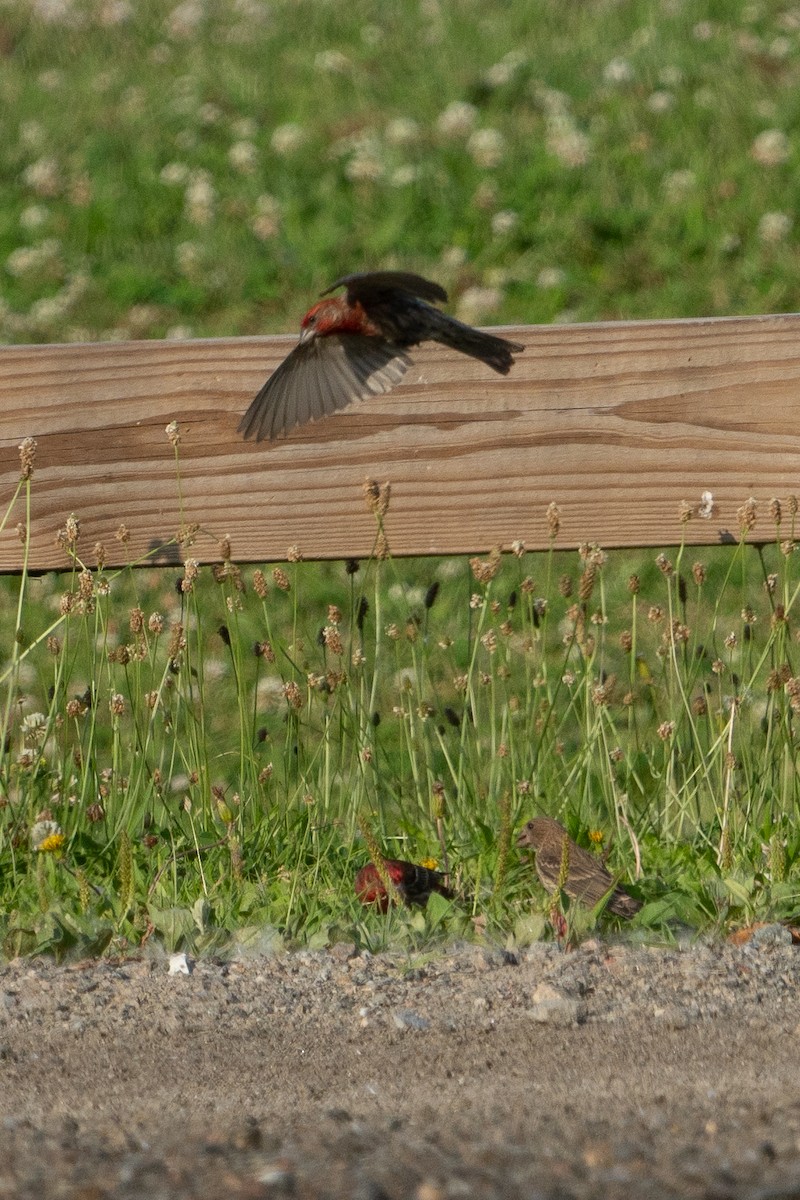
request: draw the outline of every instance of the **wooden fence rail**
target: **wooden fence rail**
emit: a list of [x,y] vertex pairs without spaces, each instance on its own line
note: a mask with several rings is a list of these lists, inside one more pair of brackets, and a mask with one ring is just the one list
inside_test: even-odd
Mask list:
[[[254,392],[296,341],[290,337],[78,345],[14,346],[0,349],[0,513],[4,513],[20,478],[18,444],[26,435],[37,438],[32,504],[30,565],[37,570],[67,566],[54,535],[72,512],[81,520],[80,551],[93,566],[95,542],[103,542],[109,564],[126,563],[169,541],[183,523],[201,527],[190,554],[204,562],[219,558],[219,538],[228,534],[236,562],[281,560],[293,544],[308,558],[365,556],[373,546],[376,526],[361,492],[366,477],[392,482],[392,498],[386,528],[395,555],[479,552],[520,539],[531,549],[548,545],[546,506],[555,500],[561,508],[560,548],[595,541],[605,547],[670,545],[680,540],[679,503],[699,504],[703,491],[714,493],[714,515],[689,521],[687,541],[708,544],[738,538],[737,508],[751,495],[759,501],[760,519],[752,537],[770,541],[775,531],[765,512],[767,500],[800,492],[800,315],[516,328],[507,331],[527,347],[506,379],[440,346],[417,349],[405,383],[388,396],[372,398],[272,445],[245,443],[235,429]],[[18,571],[23,558],[16,526],[25,516],[20,501],[0,536],[0,571]],[[180,488],[166,424],[180,423]],[[123,522],[131,536],[125,545],[114,537]],[[173,545],[157,561],[178,557]]]

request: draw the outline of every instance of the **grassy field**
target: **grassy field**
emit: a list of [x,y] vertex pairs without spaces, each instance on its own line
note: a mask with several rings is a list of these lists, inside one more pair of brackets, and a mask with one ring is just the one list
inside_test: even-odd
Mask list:
[[[427,946],[433,938],[484,935],[516,944],[547,932],[548,900],[512,845],[517,826],[537,810],[558,816],[582,844],[596,846],[646,904],[631,928],[643,937],[791,915],[798,905],[798,719],[796,506],[786,496],[781,510],[757,514],[764,549],[749,545],[747,512],[738,549],[629,555],[551,553],[485,560],[368,561],[249,569],[83,571],[80,541],[73,543],[74,572],[3,583],[0,688],[0,924],[6,955],[48,949],[67,954],[155,939],[195,949],[354,939],[365,946]],[[800,16],[780,4],[510,3],[207,2],[155,3],[0,2],[0,338],[16,342],[291,331],[313,295],[338,275],[367,266],[408,266],[444,283],[460,316],[485,323],[708,315],[797,309],[797,100],[800,69]],[[434,896],[426,912],[365,913],[352,894],[352,878],[375,840],[386,854],[447,866],[463,900],[452,905]],[[565,905],[574,937],[598,919]]]

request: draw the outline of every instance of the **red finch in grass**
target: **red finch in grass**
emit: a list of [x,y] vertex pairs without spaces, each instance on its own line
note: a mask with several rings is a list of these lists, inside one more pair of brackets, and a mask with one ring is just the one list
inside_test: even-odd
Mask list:
[[[436,892],[448,899],[454,899],[454,892],[444,883],[444,876],[439,872],[407,861],[386,859],[384,866],[402,901],[408,905],[425,906],[431,893]],[[355,893],[363,905],[374,905],[382,912],[387,912],[390,902],[390,897],[375,864],[371,862],[357,872],[355,880]]]
[[567,844],[567,866],[563,889],[570,897],[592,909],[608,896],[607,909],[618,916],[630,918],[642,907],[641,902],[630,895],[613,877],[599,860],[574,842],[560,823],[550,817],[538,817],[528,822],[520,834],[516,844],[521,847],[528,847],[535,851],[535,865],[540,881],[549,893],[554,892],[561,877],[565,839]]
[[273,439],[301,424],[341,410],[355,401],[388,392],[401,381],[411,361],[405,350],[426,340],[436,341],[479,359],[501,374],[507,374],[514,361],[511,352],[522,352],[524,346],[480,331],[440,312],[430,302],[446,302],[448,294],[442,287],[410,272],[383,271],[345,276],[323,292],[323,296],[343,285],[345,294],[318,301],[302,319],[300,342],[258,392],[238,427],[246,438]]

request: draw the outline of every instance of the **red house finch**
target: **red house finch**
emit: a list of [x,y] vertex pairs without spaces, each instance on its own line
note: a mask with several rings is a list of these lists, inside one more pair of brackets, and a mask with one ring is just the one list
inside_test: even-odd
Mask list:
[[[384,865],[387,873],[394,884],[402,901],[408,905],[425,906],[431,893],[436,892],[448,899],[454,899],[454,892],[444,884],[444,876],[436,871],[407,861],[386,859]],[[371,862],[357,872],[355,880],[355,893],[363,905],[375,905],[382,913],[388,910],[390,898],[375,864]]]
[[553,893],[561,877],[565,839],[567,859],[566,879],[562,883],[563,890],[572,898],[592,908],[611,893],[607,905],[608,910],[617,915],[630,918],[642,907],[641,902],[630,895],[614,878],[600,861],[574,842],[560,823],[549,817],[538,817],[528,822],[520,834],[516,844],[521,847],[529,847],[535,851],[535,865],[540,881],[548,892]]
[[266,382],[249,407],[238,427],[246,438],[273,439],[299,425],[344,408],[354,401],[389,392],[403,377],[410,363],[406,349],[427,340],[437,341],[479,359],[501,374],[507,374],[514,361],[511,352],[522,352],[524,346],[475,329],[437,310],[429,301],[447,301],[447,293],[442,287],[414,274],[395,270],[345,276],[321,294],[345,286],[345,294],[318,301],[302,319],[300,342]]

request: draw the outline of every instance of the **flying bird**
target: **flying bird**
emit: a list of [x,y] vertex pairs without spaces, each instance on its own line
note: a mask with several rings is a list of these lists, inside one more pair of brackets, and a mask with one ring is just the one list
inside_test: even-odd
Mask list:
[[534,850],[536,871],[543,886],[552,895],[561,879],[565,840],[567,857],[566,878],[561,886],[567,895],[592,909],[608,896],[607,910],[621,917],[630,918],[642,907],[641,902],[629,894],[615,879],[601,861],[576,844],[561,824],[550,817],[537,817],[526,824],[518,837],[517,846]]
[[[441,286],[410,272],[383,271],[343,276],[321,294],[326,297],[314,305],[301,320],[300,342],[275,370],[253,400],[237,429],[247,438],[272,440],[297,426],[345,408],[353,402],[388,392],[400,382],[411,363],[406,349],[431,339],[482,361],[498,373],[506,375],[514,362],[513,354],[524,351],[523,345],[478,330],[441,312],[433,303],[447,301],[447,293]],[[327,294],[343,286],[345,293],[334,297]]]
[[[407,905],[425,906],[432,892],[436,892],[448,899],[453,899],[455,894],[445,883],[445,877],[440,872],[403,860],[386,859],[383,864],[401,899]],[[358,871],[355,880],[355,890],[357,898],[366,906],[374,905],[382,912],[387,912],[390,902],[390,897],[378,870],[372,861]]]

